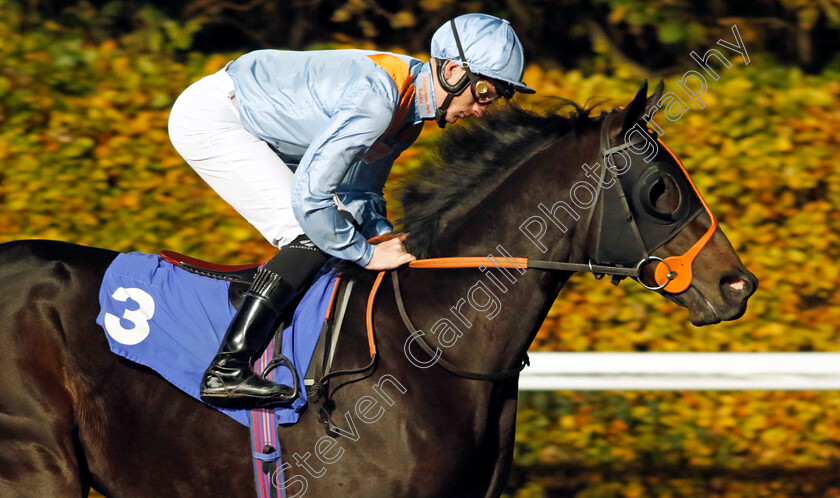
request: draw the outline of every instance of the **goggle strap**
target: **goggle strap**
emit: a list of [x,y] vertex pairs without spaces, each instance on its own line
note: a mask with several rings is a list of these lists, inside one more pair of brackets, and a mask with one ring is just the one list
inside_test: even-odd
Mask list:
[[446,79],[446,74],[445,69],[448,61],[444,60],[441,60],[436,62],[439,83],[446,93],[453,95],[459,95],[470,85],[469,75],[465,73],[455,84],[450,84]]
[[471,70],[468,62],[465,56],[459,37],[454,19],[450,19],[450,23],[460,58],[462,62],[462,67],[464,68],[468,75],[471,83],[475,83],[478,79],[475,75]]

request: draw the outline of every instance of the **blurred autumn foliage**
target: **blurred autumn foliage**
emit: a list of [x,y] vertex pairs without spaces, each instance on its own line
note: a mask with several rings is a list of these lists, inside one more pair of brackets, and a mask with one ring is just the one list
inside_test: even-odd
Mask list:
[[[196,28],[191,48],[200,51],[245,51],[268,47],[304,48],[330,41],[364,40],[380,46],[399,46],[414,52],[424,52],[434,31],[449,18],[467,12],[486,12],[512,21],[530,57],[562,63],[566,67],[593,67],[604,60],[597,55],[601,46],[608,46],[612,57],[655,70],[674,69],[690,62],[689,52],[713,43],[735,23],[743,26],[745,39],[784,62],[793,63],[809,71],[816,71],[837,60],[840,49],[840,0],[740,0],[734,3],[721,0],[406,0],[298,0],[291,2],[272,0],[227,1],[209,0],[145,0],[132,2],[112,0],[27,0],[25,12],[36,18],[44,17],[67,24],[85,25],[93,36],[110,37],[136,22],[135,15],[151,6]],[[95,24],[90,22],[89,5],[100,8]]]
[[[61,14],[62,23],[40,17],[39,10],[0,0],[0,240],[50,238],[125,251],[154,252],[166,248],[225,263],[265,260],[274,250],[186,166],[171,146],[166,131],[169,107],[188,83],[218,69],[239,53],[205,54],[190,51],[203,20],[176,21],[149,7],[135,11],[125,32],[113,33],[116,8],[80,4]],[[831,64],[815,74],[778,63],[780,55],[752,49],[764,32],[738,20],[751,56],[748,66],[737,56],[704,96],[705,109],[694,106],[678,121],[661,120],[666,144],[680,156],[741,257],[762,283],[742,320],[699,329],[688,324],[686,311],[628,281],[616,288],[583,275],[576,276],[561,294],[534,343],[533,350],[600,351],[840,351],[840,177],[835,170],[840,151],[840,75]],[[581,393],[523,393],[516,442],[516,464],[508,492],[513,496],[776,496],[809,495],[840,496],[840,397],[830,392],[627,392]],[[655,67],[614,51],[616,36],[604,28],[578,70],[545,61],[528,67],[524,79],[540,93],[517,101],[524,107],[539,110],[557,105],[557,96],[583,102],[592,97],[610,99],[611,105],[626,105],[644,78],[656,79]],[[612,1],[596,2],[610,7],[610,18],[632,32],[634,27],[656,22],[658,41],[692,49],[692,24],[682,25],[677,2]],[[801,29],[836,26],[837,1],[806,2],[782,1]],[[411,171],[432,146],[438,133],[433,124],[393,168],[396,181]],[[335,16],[362,20],[373,3],[356,0]],[[667,90],[695,63],[681,56],[665,78]],[[455,3],[445,0],[425,0],[413,8],[453,14]],[[392,214],[399,214],[398,191],[392,185],[386,193]]]

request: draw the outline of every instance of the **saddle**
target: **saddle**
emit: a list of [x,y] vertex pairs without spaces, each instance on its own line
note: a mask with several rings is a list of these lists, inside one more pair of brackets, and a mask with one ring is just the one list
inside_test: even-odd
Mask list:
[[254,279],[261,264],[231,265],[225,265],[212,263],[178,253],[173,251],[163,250],[160,254],[164,260],[189,272],[216,279],[230,282],[229,297],[231,303],[238,311],[244,299],[244,294]]
[[[354,281],[339,276],[333,288],[322,327],[303,379],[303,386],[306,390],[305,407],[316,410],[320,422],[330,430],[332,425],[330,419],[329,378],[345,372],[335,372],[331,375],[332,365],[344,316]],[[258,496],[264,497],[277,496],[273,478],[278,472],[282,483],[282,461],[278,435],[278,418],[273,410],[256,409],[248,411],[248,419],[250,423],[252,456]],[[182,269],[199,275],[229,282],[228,299],[237,310],[244,300],[244,295],[254,280],[260,264],[232,265],[215,264],[171,251],[161,251],[162,259]],[[283,353],[282,339],[284,331],[291,322],[300,301],[307,292],[303,292],[288,305],[281,315],[268,353],[254,364],[254,369],[266,377],[273,367],[282,365],[288,368],[293,378],[292,383],[296,392],[301,383],[296,367]]]
[[[332,373],[345,373],[332,371],[332,366],[344,317],[353,287],[354,280],[339,278],[332,294],[323,326],[308,369],[304,378],[304,385],[307,389],[308,402],[318,405],[319,420],[326,425],[330,417],[323,405],[328,398],[328,383]],[[231,304],[238,310],[244,298],[244,294],[254,279],[261,264],[227,265],[212,263],[164,249],[160,254],[164,260],[189,272],[216,279],[230,282],[229,297]],[[282,332],[288,324],[299,299],[295,299],[285,310],[275,333],[275,341],[279,345],[282,338]],[[281,348],[277,346],[274,354],[281,356],[279,352]]]

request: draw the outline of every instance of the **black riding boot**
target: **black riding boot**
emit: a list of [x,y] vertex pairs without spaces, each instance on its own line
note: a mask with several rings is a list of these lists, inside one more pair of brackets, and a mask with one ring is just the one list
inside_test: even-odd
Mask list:
[[206,403],[225,408],[249,408],[285,404],[294,401],[292,387],[270,382],[254,372],[251,367],[259,357],[275,329],[278,317],[288,303],[309,284],[328,258],[303,235],[283,248],[259,272],[245,295],[244,301],[228,328],[217,355],[204,373],[200,386],[200,397]]
[[253,363],[258,359],[275,328],[278,317],[287,303],[293,299],[297,293],[276,274],[262,268],[245,295],[243,303],[228,328],[217,355],[204,373],[200,387],[200,396],[204,402],[225,408],[264,406],[292,402],[293,389],[288,386],[273,383],[252,371]]

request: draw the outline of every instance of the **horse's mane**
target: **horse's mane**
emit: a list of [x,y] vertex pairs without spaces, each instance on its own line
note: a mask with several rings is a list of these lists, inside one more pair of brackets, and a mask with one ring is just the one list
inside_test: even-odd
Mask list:
[[[440,228],[440,221],[446,214],[459,206],[473,202],[480,196],[487,196],[487,187],[493,185],[536,148],[573,132],[577,133],[601,119],[590,117],[590,113],[600,102],[581,106],[569,99],[560,99],[561,103],[543,114],[534,113],[511,104],[492,112],[477,122],[467,123],[445,132],[439,141],[437,153],[424,160],[421,165],[402,185],[404,213],[401,222],[410,235],[406,242],[407,249],[418,258],[426,258]],[[367,272],[354,263],[342,262],[336,265],[344,274],[369,279],[376,272]],[[561,115],[560,110],[573,109],[570,115]]]
[[[588,116],[596,104],[583,107],[570,100],[563,99],[561,104],[543,114],[529,112],[515,105],[507,105],[476,122],[464,125],[445,133],[438,143],[438,153],[426,159],[402,187],[404,212],[402,220],[405,231],[411,232],[406,244],[411,253],[420,258],[426,257],[441,227],[440,222],[448,212],[459,206],[473,202],[477,196],[487,196],[485,186],[494,184],[530,153],[544,144],[572,132],[578,132],[599,119]],[[568,116],[560,115],[559,111],[571,107],[574,112]]]

